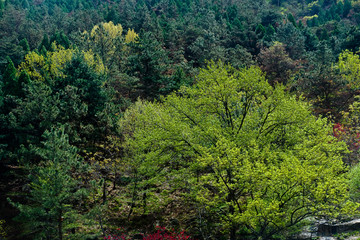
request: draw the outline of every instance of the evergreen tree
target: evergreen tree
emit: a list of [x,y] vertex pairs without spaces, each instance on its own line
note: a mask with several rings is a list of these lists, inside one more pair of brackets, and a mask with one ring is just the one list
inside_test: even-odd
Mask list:
[[26,9],[30,8],[30,4],[29,4],[28,0],[22,0],[22,3],[21,4],[24,9]]
[[281,20],[281,16],[277,11],[273,10],[266,10],[264,9],[261,14],[261,23],[263,26],[267,26],[271,25],[271,26],[275,27],[280,20]]
[[38,49],[40,52],[45,50],[50,50],[50,43],[49,38],[47,34],[44,34],[42,41],[38,48]]
[[318,46],[319,41],[316,35],[312,32],[310,28],[309,29],[308,27],[303,30],[303,34],[305,38],[305,47],[306,51],[312,51],[316,50],[317,44]]
[[56,42],[57,45],[61,45],[62,46],[66,49],[68,49],[70,46],[71,45],[69,40],[67,36],[62,32],[56,32],[50,39],[49,43],[50,43],[51,46],[51,43]]
[[18,82],[16,74],[17,74],[17,71],[14,65],[14,64],[10,58],[11,57],[7,57],[7,66],[3,74],[3,89],[4,95],[16,95],[16,93],[18,89]]
[[300,29],[296,28],[293,24],[289,23],[286,23],[278,28],[277,30],[276,37],[277,41],[281,42],[281,43],[285,44],[286,49],[292,59],[299,59],[304,54],[305,50],[305,38]]
[[336,6],[336,13],[341,16],[343,16],[344,6],[343,2],[341,1],[339,1]]
[[77,207],[81,205],[81,200],[86,196],[86,192],[82,184],[80,176],[81,172],[87,169],[86,165],[82,163],[77,154],[77,149],[69,144],[68,136],[64,133],[64,127],[45,132],[43,136],[44,140],[41,147],[30,146],[34,154],[42,160],[38,165],[27,167],[30,172],[29,177],[31,191],[30,191],[27,204],[14,203],[9,199],[12,204],[19,209],[20,213],[18,219],[24,222],[35,236],[36,239],[63,239],[64,233],[67,226],[75,223],[75,219],[78,214]]
[[[49,130],[56,124],[59,113],[59,99],[55,95],[49,86],[47,86],[44,82],[34,81],[24,87],[24,98],[17,100],[14,105],[12,98],[7,98],[5,115],[6,113],[6,125],[4,125],[6,136],[4,140],[8,145],[8,149],[14,156],[14,162],[18,161],[21,157],[23,153],[27,155],[27,151],[23,151],[29,147],[29,144],[38,145],[42,138],[44,131]],[[23,145],[23,149],[20,154],[21,145]],[[21,77],[26,79],[26,76]]]
[[151,98],[157,98],[162,93],[166,93],[173,89],[169,85],[169,76],[166,75],[166,71],[170,68],[169,67],[170,62],[166,53],[161,45],[152,33],[149,32],[142,34],[139,40],[139,43],[132,44],[131,50],[131,54],[129,57],[129,70],[128,74],[133,75],[139,79],[141,84],[140,95]]
[[355,52],[359,50],[360,42],[360,29],[357,27],[352,27],[350,31],[348,32],[346,36],[347,36],[343,44],[343,49],[347,49],[352,51]]
[[22,39],[19,43],[19,44],[23,49],[25,52],[26,53],[28,53],[30,51],[30,47],[28,42],[26,38]]
[[[56,97],[63,100],[59,105],[60,113],[58,117],[58,121],[64,123],[67,127],[67,132],[69,135],[72,143],[83,144],[88,144],[105,139],[106,135],[116,131],[111,127],[114,124],[106,120],[114,119],[109,117],[104,115],[111,107],[115,112],[107,113],[115,116],[116,112],[112,107],[110,90],[105,87],[106,77],[97,73],[86,63],[82,54],[76,54],[64,70],[65,78],[56,79],[52,87],[56,93]],[[108,119],[103,121],[102,119]]]
[[31,82],[31,80],[27,72],[25,71],[21,71],[20,75],[19,76],[17,84],[18,84],[18,90],[16,94],[18,97],[22,97],[26,96],[23,94],[25,94],[23,89],[24,87],[25,86]]
[[343,17],[347,17],[350,12],[351,8],[352,8],[351,1],[347,0],[344,0],[343,11]]
[[288,20],[296,27],[297,27],[296,21],[293,15],[294,14],[289,13],[287,17]]

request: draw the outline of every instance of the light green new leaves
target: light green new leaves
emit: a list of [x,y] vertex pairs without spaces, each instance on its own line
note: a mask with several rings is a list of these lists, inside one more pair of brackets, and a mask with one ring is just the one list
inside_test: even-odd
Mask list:
[[207,206],[207,210],[222,224],[223,231],[242,230],[254,236],[266,239],[299,223],[309,216],[336,216],[347,211],[355,211],[355,205],[348,202],[347,180],[343,174],[346,170],[341,159],[341,153],[346,150],[344,144],[338,142],[332,137],[326,119],[317,119],[312,115],[308,105],[285,91],[283,86],[270,87],[260,69],[253,67],[248,69],[238,70],[223,64],[210,62],[208,68],[201,70],[197,78],[197,84],[191,88],[185,87],[163,99],[161,103],[139,102],[125,114],[120,126],[125,134],[125,148],[134,166],[147,181],[162,189],[185,188],[197,203]]
[[343,77],[348,81],[350,87],[355,90],[360,88],[360,62],[359,55],[353,53],[348,50],[346,50],[340,54],[338,63],[337,67],[340,71],[341,72]]

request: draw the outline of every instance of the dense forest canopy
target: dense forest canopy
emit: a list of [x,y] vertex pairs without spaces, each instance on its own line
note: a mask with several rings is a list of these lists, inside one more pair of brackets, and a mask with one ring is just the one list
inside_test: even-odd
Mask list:
[[360,181],[359,153],[360,141],[360,1],[352,0],[103,0],[0,0],[0,239],[7,239],[181,239],[289,239],[296,236],[304,225],[321,220],[340,221],[358,216]]

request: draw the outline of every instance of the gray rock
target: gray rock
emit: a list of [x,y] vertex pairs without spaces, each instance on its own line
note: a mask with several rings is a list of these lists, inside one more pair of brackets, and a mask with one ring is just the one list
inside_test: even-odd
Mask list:
[[351,231],[355,231],[360,230],[360,219],[356,219],[348,222],[335,224],[325,223],[320,223],[318,226],[318,235],[323,236],[329,236],[334,234],[346,232]]

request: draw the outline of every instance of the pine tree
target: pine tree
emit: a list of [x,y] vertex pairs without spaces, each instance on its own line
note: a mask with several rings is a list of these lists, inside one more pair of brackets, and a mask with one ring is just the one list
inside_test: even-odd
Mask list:
[[47,34],[44,34],[43,39],[38,49],[39,51],[43,51],[43,48],[45,48],[45,50],[49,50],[50,48],[50,42]]
[[29,4],[28,0],[23,0],[21,4],[24,9],[26,9],[30,8],[30,4]]
[[4,95],[15,95],[16,92],[18,87],[17,76],[16,77],[17,71],[14,65],[14,64],[10,58],[11,57],[7,57],[6,59],[8,63],[3,75],[3,89]]
[[289,21],[296,27],[297,27],[296,21],[293,15],[294,14],[289,13],[287,18],[288,18]]
[[22,39],[19,43],[19,44],[23,49],[27,54],[30,50],[30,47],[28,42],[26,38]]
[[27,204],[15,203],[8,199],[20,212],[18,219],[25,222],[38,239],[63,239],[64,229],[67,225],[74,223],[74,218],[78,213],[76,208],[77,202],[79,205],[79,200],[86,196],[86,192],[81,183],[80,177],[75,175],[75,170],[78,175],[88,167],[81,162],[77,154],[77,149],[69,144],[68,136],[64,132],[64,127],[45,132],[43,136],[45,140],[40,147],[31,146],[31,150],[42,160],[37,166],[28,166],[31,191],[30,191]]
[[0,3],[0,11],[4,9],[5,8],[5,4],[4,1],[1,0]]
[[347,0],[344,1],[343,12],[343,17],[347,17],[350,12],[351,8],[352,8],[351,1]]
[[70,46],[71,45],[69,40],[67,36],[62,32],[56,32],[50,39],[49,43],[52,44],[54,42],[56,42],[57,45],[61,45],[62,46],[66,49],[68,49]]
[[336,13],[341,16],[343,15],[344,7],[344,5],[340,0],[336,6]]
[[157,40],[153,34],[149,32],[142,34],[138,43],[130,44],[132,53],[129,57],[129,75],[135,75],[140,81],[142,93],[142,96],[152,98],[158,98],[160,93],[166,93],[169,89],[169,76],[165,74],[169,68],[170,62],[161,44]]
[[16,94],[16,96],[20,97],[24,97],[25,95],[24,90],[23,92],[23,87],[27,84],[31,82],[31,81],[30,77],[26,71],[21,71],[20,75],[17,82],[18,86]]

